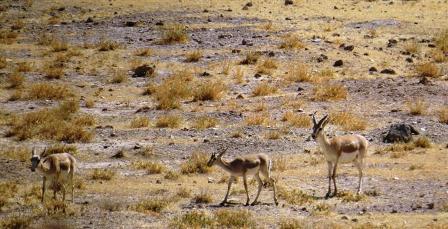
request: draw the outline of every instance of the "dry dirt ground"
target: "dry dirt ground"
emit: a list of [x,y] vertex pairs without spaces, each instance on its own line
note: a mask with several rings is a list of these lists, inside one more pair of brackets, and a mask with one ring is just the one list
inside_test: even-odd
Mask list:
[[[0,180],[1,184],[0,219],[2,227],[69,228],[156,228],[179,227],[331,228],[448,228],[448,91],[447,40],[448,2],[444,0],[380,0],[317,1],[297,0],[290,6],[281,1],[254,0],[244,9],[248,1],[162,1],[158,0],[136,1],[70,1],[0,1],[0,27],[1,31],[0,60]],[[207,173],[183,173],[181,169],[195,152],[209,154],[229,146],[226,161],[238,155],[263,152],[274,159],[274,176],[279,187],[280,206],[273,205],[271,187],[262,190],[259,205],[246,207],[242,179],[232,187],[231,204],[222,208],[218,205],[225,195],[227,174],[217,166]],[[356,196],[357,170],[349,164],[340,167],[337,182],[342,195],[326,200],[326,163],[316,144],[311,138],[310,114],[316,111],[319,117],[329,113],[335,116],[344,112],[340,124],[335,119],[326,129],[328,136],[357,133],[370,140],[369,156],[366,160],[364,195]],[[47,147],[65,145],[74,149],[78,164],[74,203],[50,202],[51,194],[47,195],[48,204],[40,204],[40,175],[30,172],[29,154],[33,146],[40,151]],[[88,140],[67,140],[36,132],[21,139],[10,131],[15,128],[27,129],[40,123],[16,124],[27,113],[55,107],[67,98],[79,104],[79,113],[94,119],[94,123],[82,128],[94,134]],[[202,101],[189,96],[180,99],[180,106],[175,109],[158,109],[157,93],[143,95],[147,88],[156,88],[177,71],[191,76],[193,84],[219,82],[226,88],[215,99]],[[393,123],[412,123],[420,132],[422,143],[386,144],[382,142],[383,135]],[[36,83],[65,86],[73,93],[60,98],[28,96]],[[173,24],[185,27],[185,42],[163,43],[163,33]],[[345,96],[336,99],[338,91],[327,100],[316,95],[316,89],[340,85]],[[145,77],[133,77],[135,66],[154,64],[155,74]],[[172,115],[182,121],[172,128],[159,127],[157,119]],[[55,79],[49,79],[48,66],[58,62],[63,72]],[[203,224],[188,224],[187,216],[194,213],[203,214]],[[258,63],[246,65],[239,63],[250,53],[257,53]],[[203,55],[197,62],[186,62],[186,55],[197,50]],[[201,116],[217,122],[204,128],[197,127]],[[223,212],[243,221],[227,225]],[[115,46],[106,51],[100,51],[101,43],[108,42]],[[297,115],[297,123],[284,117],[287,112]],[[255,196],[256,182],[249,182],[250,195]],[[267,86],[269,93],[257,94],[260,85]],[[159,173],[147,163],[152,162],[163,167]],[[148,122],[138,125],[131,122],[139,117]],[[262,68],[266,60],[274,62],[276,66]],[[19,75],[24,81],[15,85],[14,75]],[[58,41],[69,48],[57,51]],[[146,48],[151,51],[147,55],[135,55]],[[385,69],[393,69],[394,74],[379,73]],[[334,67],[336,60],[343,60],[343,66]],[[297,80],[290,80],[291,75],[305,76]],[[421,69],[426,62],[432,69]],[[424,74],[429,82],[421,82]],[[200,90],[193,86],[189,90]]]

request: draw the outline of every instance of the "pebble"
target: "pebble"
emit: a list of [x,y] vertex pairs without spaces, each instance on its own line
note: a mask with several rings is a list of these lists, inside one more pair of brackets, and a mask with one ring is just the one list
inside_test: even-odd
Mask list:
[[333,64],[334,67],[338,67],[343,66],[343,61],[342,60],[338,60],[334,62],[336,63]]

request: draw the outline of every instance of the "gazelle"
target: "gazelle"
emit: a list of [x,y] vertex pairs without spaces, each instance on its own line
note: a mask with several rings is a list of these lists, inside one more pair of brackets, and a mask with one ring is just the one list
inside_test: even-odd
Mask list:
[[[312,119],[314,124],[312,136],[315,141],[316,139],[327,161],[328,169],[328,177],[329,181],[328,186],[328,191],[325,197],[335,196],[337,194],[336,179],[335,181],[338,163],[348,163],[352,162],[357,168],[359,172],[359,181],[357,193],[360,194],[362,191],[362,185],[364,158],[367,156],[368,142],[365,137],[358,135],[353,135],[335,136],[329,140],[323,130],[330,120],[327,114],[318,122],[316,122],[315,114],[313,114]],[[332,179],[334,186],[334,192],[331,196],[331,183]]]
[[229,162],[223,160],[222,157],[227,150],[226,149],[219,153],[213,153],[210,158],[207,164],[208,166],[212,166],[215,164],[219,166],[229,173],[230,173],[230,179],[229,177],[227,192],[224,199],[219,205],[223,205],[227,203],[227,200],[232,183],[237,177],[243,177],[243,182],[247,198],[245,206],[249,205],[250,200],[247,185],[247,175],[253,175],[258,182],[258,191],[254,201],[253,201],[251,205],[254,205],[258,203],[257,201],[263,185],[263,183],[260,177],[260,171],[264,177],[268,179],[268,182],[272,182],[274,192],[273,196],[275,204],[278,205],[276,194],[276,187],[275,180],[271,176],[272,162],[267,155],[262,153],[258,154],[247,155],[242,157],[238,157]]
[[74,184],[73,179],[76,168],[76,160],[71,154],[67,153],[61,153],[49,155],[42,158],[41,159],[41,155],[44,155],[45,151],[40,155],[37,155],[34,147],[32,151],[31,164],[31,171],[33,172],[37,170],[39,172],[43,175],[42,192],[41,202],[44,202],[44,199],[46,187],[46,181],[48,180],[53,189],[54,193],[54,199],[56,199],[56,193],[61,187],[63,192],[63,201],[65,201],[65,195],[66,191],[65,187],[65,183],[69,182],[71,186],[72,202],[73,204],[74,200]]

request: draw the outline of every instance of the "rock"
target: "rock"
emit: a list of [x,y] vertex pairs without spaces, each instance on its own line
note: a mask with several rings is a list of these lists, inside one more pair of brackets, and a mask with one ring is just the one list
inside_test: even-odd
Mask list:
[[247,6],[245,6],[241,9],[244,10],[248,10],[250,8]]
[[209,139],[205,139],[204,138],[203,143],[209,143],[211,141]]
[[235,98],[238,99],[244,99],[244,96],[241,94],[240,94]]
[[354,222],[358,222],[358,219],[356,218],[354,218],[350,221]]
[[370,67],[369,70],[369,72],[377,72],[378,70],[374,67]]
[[346,216],[342,216],[341,219],[344,220],[348,220],[348,217]]
[[125,21],[125,26],[129,27],[133,27],[137,25],[137,22],[133,21],[127,21],[126,23]]
[[394,75],[397,73],[392,69],[384,69],[379,73],[386,74],[390,74]]
[[298,92],[303,91],[305,89],[299,86],[297,89]]
[[162,184],[161,180],[156,180],[156,184]]
[[342,60],[339,60],[335,61],[336,62],[332,65],[335,67],[339,67],[343,65],[343,61]]
[[214,179],[212,177],[208,177],[208,183],[214,183]]
[[346,46],[345,45],[344,50],[349,51],[353,51],[354,50],[354,46],[352,45],[348,45],[350,46]]
[[134,75],[133,73],[132,77],[143,77],[152,76],[154,74],[155,70],[155,66],[150,66],[146,64],[139,66],[138,67],[134,69]]
[[262,77],[261,74],[257,73],[254,75],[254,79],[255,77],[257,79]]
[[404,142],[408,142],[412,139],[412,135],[417,135],[420,133],[411,125],[401,123],[403,124],[395,124],[391,125],[387,134],[383,139],[383,142],[387,143]]
[[245,4],[245,6],[250,7],[254,6],[253,5],[253,3],[251,2],[249,2]]
[[86,21],[84,22],[89,23],[93,23],[94,21],[92,17],[88,17]]
[[390,39],[389,38],[387,47],[391,47],[396,46],[397,42],[398,41],[394,39]]
[[409,57],[405,59],[408,63],[413,63],[413,59],[410,57]]
[[431,81],[426,77],[422,77],[418,83],[421,84],[426,85],[430,85],[431,83]]
[[119,150],[117,153],[112,156],[111,157],[111,158],[118,159],[126,157],[125,152],[123,150]]
[[285,20],[293,20],[289,17],[286,17]]
[[434,203],[428,203],[427,206],[428,209],[434,209]]
[[274,57],[275,55],[276,54],[272,51],[271,50],[268,54],[269,57]]
[[393,213],[397,213],[397,210],[394,209],[390,212]]
[[244,39],[243,39],[241,44],[243,45],[247,45],[248,42]]
[[159,21],[154,25],[159,26],[163,26],[164,24],[164,22],[163,21]]
[[134,113],[139,113],[148,112],[152,109],[151,108],[147,106],[145,106],[140,108]]
[[116,137],[118,135],[116,133],[112,133],[111,132],[110,137]]
[[287,6],[288,5],[293,5],[293,0],[285,0],[284,4]]
[[205,71],[205,72],[202,73],[201,76],[206,77],[211,75],[211,74]]
[[319,63],[324,61],[328,59],[328,57],[326,55],[322,54],[317,58],[317,62],[319,62]]

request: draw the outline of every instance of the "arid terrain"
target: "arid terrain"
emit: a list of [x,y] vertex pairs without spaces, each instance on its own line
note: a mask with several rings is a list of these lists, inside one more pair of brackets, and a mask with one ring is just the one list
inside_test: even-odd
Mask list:
[[[444,0],[272,0],[233,1],[221,0],[138,1],[126,0],[70,1],[62,0],[3,0],[0,6],[0,228],[448,228],[448,2]],[[311,137],[313,112],[320,118],[329,113],[331,122],[325,129],[327,136],[360,133],[370,142],[364,170],[364,192],[357,196],[358,170],[351,164],[339,165],[337,180],[339,195],[325,200],[327,188],[327,163],[317,144]],[[210,154],[228,148],[223,160],[254,153],[265,153],[273,159],[273,176],[277,182],[278,207],[272,200],[272,184],[262,190],[258,206],[244,206],[246,199],[241,178],[232,186],[229,205],[219,206],[226,192],[229,175],[218,166],[206,167]],[[52,189],[48,190],[45,201],[41,203],[41,175],[30,170],[32,148],[47,154],[69,152],[77,159],[74,204],[70,191],[65,202],[52,199]],[[384,143],[383,139],[392,124],[411,124],[419,133],[410,142]],[[258,183],[250,177],[249,188],[251,199],[255,198]]]

